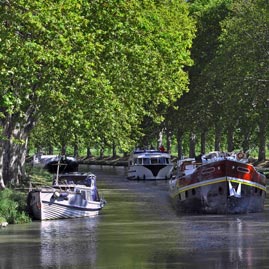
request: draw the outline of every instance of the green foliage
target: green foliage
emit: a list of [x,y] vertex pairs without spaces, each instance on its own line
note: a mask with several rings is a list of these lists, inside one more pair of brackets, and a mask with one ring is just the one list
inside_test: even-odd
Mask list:
[[190,133],[201,134],[207,133],[209,144],[206,148],[212,148],[216,126],[223,132],[231,131],[234,135],[235,147],[239,148],[242,144],[250,146],[257,144],[257,122],[267,122],[264,116],[268,111],[269,101],[268,90],[268,4],[264,1],[223,0],[165,1],[114,0],[82,1],[73,0],[65,1],[43,1],[9,0],[0,5],[0,37],[1,41],[0,54],[0,101],[1,105],[0,118],[2,131],[10,128],[24,128],[31,131],[31,148],[68,146],[71,149],[74,145],[99,149],[112,148],[115,144],[121,151],[128,152],[139,141],[151,142],[155,140],[160,130],[165,129],[174,135],[181,134],[184,139],[185,152]]
[[216,56],[210,63],[204,71],[207,78],[207,84],[210,91],[216,93],[211,100],[219,100],[218,104],[222,109],[222,115],[227,126],[231,125],[240,130],[241,139],[247,137],[257,144],[257,126],[262,122],[267,123],[266,119],[268,112],[268,67],[269,63],[268,50],[268,27],[269,23],[268,18],[269,13],[268,6],[264,1],[245,1],[237,0],[230,7],[231,12],[221,24],[222,28],[222,32],[219,39],[220,43]]
[[7,189],[0,191],[0,220],[4,221],[4,220],[8,222],[10,224],[15,224],[29,222],[30,220],[29,216],[27,216],[25,212],[26,208],[26,197],[25,193],[21,193],[10,189]]
[[28,178],[28,184],[33,184],[44,185],[51,184],[52,180],[52,175],[48,171],[44,169],[39,167],[35,167],[27,165],[27,170]]
[[[228,15],[228,3],[231,1],[219,0],[211,0],[209,1],[199,0],[189,2],[190,15],[195,19],[197,31],[191,49],[191,55],[194,62],[194,65],[188,68],[189,76],[190,79],[189,92],[184,94],[177,102],[177,108],[175,109],[171,107],[167,115],[166,124],[170,130],[177,134],[182,133],[182,134],[191,132],[197,135],[201,134],[205,132],[209,132],[211,128],[214,128],[214,120],[218,121],[218,116],[221,116],[222,111],[220,109],[217,87],[209,90],[207,86],[207,72],[203,73],[210,62],[215,57],[218,46],[218,38],[221,33],[221,29],[220,22]],[[215,105],[215,108],[211,110],[211,105]],[[187,140],[184,144],[188,144],[188,137]]]
[[[125,1],[108,1],[101,0],[88,3],[84,2],[80,4],[79,9],[70,6],[65,11],[65,17],[76,16],[76,20],[82,20],[81,27],[72,27],[73,31],[65,35],[64,44],[75,54],[75,58],[70,54],[65,55],[65,60],[72,59],[72,68],[66,67],[63,79],[51,81],[60,85],[54,93],[62,92],[61,98],[56,96],[48,100],[53,103],[58,100],[57,105],[53,106],[47,101],[45,109],[40,115],[40,121],[32,137],[32,143],[41,144],[50,143],[59,147],[64,144],[80,143],[86,145],[112,146],[114,144],[127,151],[134,146],[136,142],[143,134],[140,125],[146,115],[159,122],[163,121],[163,112],[160,107],[164,109],[174,102],[187,90],[188,77],[183,67],[192,64],[189,51],[194,33],[194,23],[188,15],[187,3],[177,1],[165,1],[160,4],[153,1],[142,2],[137,0]],[[62,25],[65,29],[68,20],[66,19]],[[50,10],[46,15],[51,17]]]
[[234,149],[247,149],[260,147],[259,136],[264,134],[265,126],[267,122],[269,102],[268,89],[268,68],[269,64],[268,55],[268,26],[269,10],[267,1],[248,1],[212,0],[208,1],[200,0],[189,1],[191,15],[196,19],[197,32],[190,52],[195,64],[188,69],[190,76],[190,91],[179,100],[177,110],[171,110],[166,120],[170,130],[184,138],[184,149],[188,148],[188,137],[186,133],[192,132],[200,139],[199,134],[207,134],[207,148],[214,149],[214,141],[219,128],[222,144],[222,150],[228,150],[224,147],[228,144],[228,133],[230,133],[234,144]]

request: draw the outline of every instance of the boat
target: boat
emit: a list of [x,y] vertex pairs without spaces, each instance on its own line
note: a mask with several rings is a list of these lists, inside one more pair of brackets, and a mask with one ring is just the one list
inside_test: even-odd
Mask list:
[[47,155],[39,152],[34,155],[33,154],[32,161],[32,165],[36,167],[44,168],[44,167],[48,160],[53,159],[51,158],[55,158],[58,156],[56,155]]
[[159,150],[143,150],[137,149],[132,152],[128,160],[128,172],[127,179],[135,179],[140,180],[138,179],[148,180],[171,179],[174,166],[171,160],[171,155],[167,152]]
[[172,203],[178,212],[195,213],[232,214],[263,212],[264,208],[264,204],[266,195],[266,179],[265,175],[259,172],[252,164],[248,163],[248,159],[243,152],[235,153],[211,152],[196,159],[191,158],[187,159],[179,160],[177,166],[177,174],[169,182],[170,195]]
[[46,169],[48,172],[53,173],[57,173],[57,169],[61,173],[77,172],[78,171],[78,167],[79,165],[77,159],[73,157],[62,155],[44,155],[39,153],[33,156],[33,166],[40,167]]
[[45,164],[44,167],[48,172],[53,173],[57,173],[57,169],[59,169],[59,174],[60,173],[65,173],[76,172],[78,171],[78,167],[79,165],[77,159],[73,157],[68,156],[64,156],[58,155],[58,156],[48,159]]
[[51,186],[43,186],[30,189],[27,199],[27,205],[30,216],[34,219],[39,220],[46,220],[59,219],[74,218],[89,217],[97,215],[107,202],[102,198],[100,198],[96,184],[96,176],[91,173],[82,173],[76,172],[74,173],[57,174],[54,178]]

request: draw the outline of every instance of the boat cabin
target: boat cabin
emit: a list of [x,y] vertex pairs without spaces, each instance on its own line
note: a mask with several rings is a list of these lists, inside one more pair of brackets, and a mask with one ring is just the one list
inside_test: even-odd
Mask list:
[[138,165],[166,165],[171,163],[171,159],[169,154],[155,150],[147,150],[143,151],[134,151],[133,155],[132,156],[129,160],[129,166]]
[[183,176],[191,174],[195,170],[197,166],[201,165],[201,163],[197,163],[194,158],[186,158],[188,159],[183,159],[178,161],[177,166],[177,176]]

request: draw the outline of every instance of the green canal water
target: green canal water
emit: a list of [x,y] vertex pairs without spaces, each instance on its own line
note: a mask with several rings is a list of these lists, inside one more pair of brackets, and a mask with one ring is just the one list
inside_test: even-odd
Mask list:
[[169,202],[167,181],[138,182],[126,180],[126,168],[122,167],[98,166],[83,166],[79,169],[86,171],[90,171],[96,174],[100,194],[107,200],[107,204],[99,216],[92,218],[65,220],[45,221],[41,222],[37,221],[28,224],[18,225],[10,225],[5,228],[0,229],[0,268],[85,268],[108,269],[169,269],[232,268],[269,268],[269,213],[268,200],[266,204],[265,212],[256,214],[238,215],[177,215]]

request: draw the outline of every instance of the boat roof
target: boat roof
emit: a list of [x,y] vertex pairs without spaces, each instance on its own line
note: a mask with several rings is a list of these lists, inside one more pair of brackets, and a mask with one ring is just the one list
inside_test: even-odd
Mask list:
[[86,186],[90,187],[93,183],[95,186],[96,182],[96,175],[90,172],[86,173],[76,172],[72,172],[74,173],[69,173],[59,174],[57,179],[57,175],[54,176],[53,181],[53,186],[56,187],[72,187],[77,186],[81,187]]
[[168,152],[164,152],[157,150],[134,150],[132,154],[133,157],[142,158],[159,157],[163,157],[170,158],[170,154]]
[[[245,163],[248,162],[248,159],[245,154],[241,152],[237,153],[233,152],[231,153],[229,152],[213,151],[206,154],[197,156],[196,158],[189,158],[181,159],[177,161],[178,165],[180,165],[184,163],[188,163],[195,162],[202,163],[213,162],[225,159],[232,160],[239,162]],[[200,160],[198,160],[199,158],[197,160],[197,157],[200,157]]]

